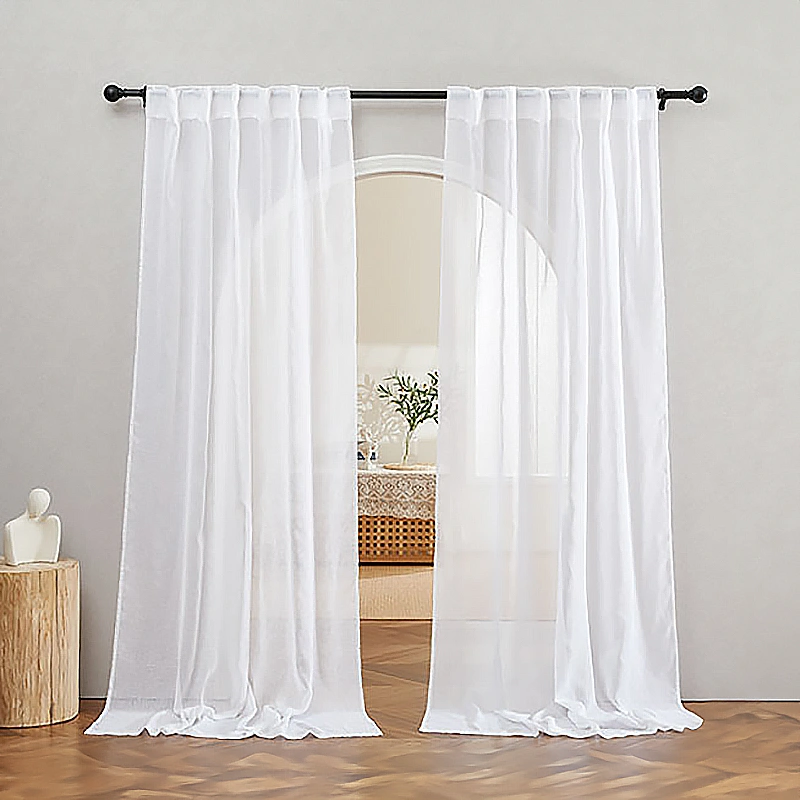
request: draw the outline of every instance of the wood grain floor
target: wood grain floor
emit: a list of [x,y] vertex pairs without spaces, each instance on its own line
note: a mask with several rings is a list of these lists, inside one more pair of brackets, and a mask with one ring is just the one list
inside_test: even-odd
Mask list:
[[690,704],[707,721],[699,731],[607,741],[540,737],[536,739],[422,735],[416,732],[424,707],[429,641],[429,622],[363,622],[364,681],[368,709],[385,734],[382,739],[209,741],[178,737],[86,737],[81,734],[101,709],[98,701],[84,701],[78,719],[52,727],[0,732],[0,796],[5,800],[36,800],[40,798],[300,798],[308,800],[339,797],[428,800],[480,798],[514,800],[533,798],[697,799],[758,800],[800,799],[800,703],[712,703]]

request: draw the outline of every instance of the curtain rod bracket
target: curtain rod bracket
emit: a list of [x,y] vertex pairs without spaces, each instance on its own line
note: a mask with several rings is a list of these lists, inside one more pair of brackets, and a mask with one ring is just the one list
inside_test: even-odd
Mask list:
[[657,90],[657,97],[659,101],[659,110],[664,112],[668,100],[690,100],[697,104],[704,103],[708,96],[708,91],[703,85],[697,85],[692,88],[685,90],[668,90],[662,87]]
[[124,88],[114,84],[108,84],[103,91],[103,96],[108,102],[115,103],[124,98],[131,97],[136,97],[141,99],[143,108],[146,106],[146,85],[136,89]]

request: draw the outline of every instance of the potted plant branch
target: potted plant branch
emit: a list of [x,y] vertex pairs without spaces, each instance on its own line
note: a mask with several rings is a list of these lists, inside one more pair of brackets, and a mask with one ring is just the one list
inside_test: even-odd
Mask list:
[[434,370],[428,373],[428,381],[420,382],[411,375],[396,372],[382,381],[377,388],[379,396],[388,402],[405,420],[407,429],[404,438],[404,448],[401,466],[407,467],[411,443],[416,431],[424,421],[433,420],[438,423],[438,371]]

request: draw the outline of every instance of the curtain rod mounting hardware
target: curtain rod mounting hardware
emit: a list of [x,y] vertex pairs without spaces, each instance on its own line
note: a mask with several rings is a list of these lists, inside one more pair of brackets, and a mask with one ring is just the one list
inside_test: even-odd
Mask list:
[[659,101],[659,110],[662,111],[666,109],[667,100],[690,100],[697,104],[704,103],[708,96],[708,90],[703,85],[697,85],[692,88],[685,90],[668,90],[662,87],[657,90],[657,97]]
[[[446,100],[447,92],[443,90],[351,90],[351,99],[359,100]],[[657,90],[658,107],[660,111],[664,111],[668,100],[690,100],[697,104],[705,102],[708,96],[708,91],[703,85],[697,85],[690,89],[682,90],[668,90],[662,87]],[[103,95],[108,102],[114,103],[124,98],[141,98],[143,108],[146,104],[146,86],[139,88],[124,88],[114,84],[108,84],[103,91]]]
[[108,102],[115,103],[124,98],[135,97],[141,99],[144,108],[146,105],[146,93],[147,87],[143,86],[140,88],[123,88],[114,84],[108,84],[103,91],[103,96]]

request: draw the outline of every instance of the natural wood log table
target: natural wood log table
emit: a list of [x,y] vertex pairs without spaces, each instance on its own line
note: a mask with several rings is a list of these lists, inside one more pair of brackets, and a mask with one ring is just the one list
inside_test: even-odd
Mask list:
[[72,559],[62,559],[55,563],[33,563],[11,566],[0,557],[0,727],[26,727],[61,722],[75,717],[78,712],[79,618],[79,563]]

